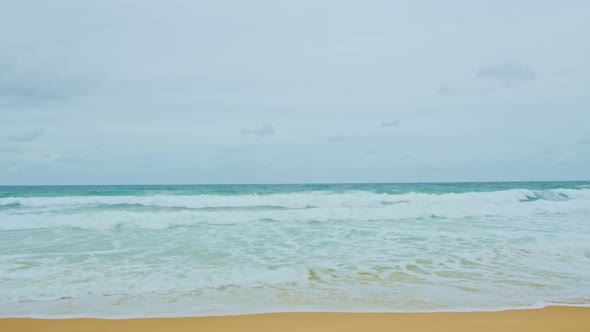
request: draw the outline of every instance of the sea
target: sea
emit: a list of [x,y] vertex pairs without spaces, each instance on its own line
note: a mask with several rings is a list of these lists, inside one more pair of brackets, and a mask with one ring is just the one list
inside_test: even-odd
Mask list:
[[68,186],[0,186],[0,317],[97,317],[110,318],[195,316],[298,311],[377,312],[486,311],[533,308],[551,305],[590,306],[590,182],[501,182],[495,183],[408,183],[360,184]]

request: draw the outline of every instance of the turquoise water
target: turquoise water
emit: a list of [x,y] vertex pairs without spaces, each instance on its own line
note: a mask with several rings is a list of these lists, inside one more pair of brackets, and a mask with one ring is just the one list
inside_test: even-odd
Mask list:
[[239,185],[175,186],[74,186],[0,187],[0,316],[59,317],[131,317],[207,315],[287,311],[419,311],[482,310],[535,307],[551,304],[590,305],[590,182],[516,182],[510,183]]

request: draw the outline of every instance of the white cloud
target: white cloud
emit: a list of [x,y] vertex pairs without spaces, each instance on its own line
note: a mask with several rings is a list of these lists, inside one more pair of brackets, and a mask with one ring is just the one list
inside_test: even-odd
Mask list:
[[534,69],[530,65],[524,64],[518,61],[510,61],[481,67],[476,74],[476,78],[495,81],[506,87],[512,86],[516,84],[528,82],[536,79],[537,75]]
[[21,132],[10,135],[4,136],[4,139],[8,141],[23,142],[30,142],[35,140],[43,136],[45,131],[41,128]]
[[399,119],[392,119],[381,122],[381,126],[383,128],[394,127],[398,127],[400,126],[400,122]]
[[446,95],[452,94],[456,92],[457,90],[449,84],[447,83],[443,83],[439,88],[437,91],[437,94]]
[[227,154],[237,154],[244,153],[248,151],[248,149],[243,147],[234,147],[230,148],[227,148],[220,150],[220,153]]
[[0,152],[3,153],[17,154],[22,152],[21,150],[13,147],[0,147]]
[[[0,57],[0,105],[9,106],[23,104],[38,104],[48,102],[65,101],[71,98],[82,96],[98,84],[98,79],[87,74],[76,73],[76,69],[70,68],[71,65],[66,58],[62,59],[56,58],[45,58],[41,56],[15,56],[10,57],[6,56]],[[6,49],[0,51],[7,53]]]
[[109,144],[98,144],[94,146],[95,150],[108,150],[119,149],[120,147],[119,145]]
[[368,149],[366,152],[367,155],[380,155],[380,152],[374,149]]
[[250,129],[246,128],[242,129],[240,133],[243,135],[250,135],[259,136],[261,137],[271,135],[275,133],[275,127],[269,124],[265,124],[259,127],[260,128]]
[[350,140],[351,137],[346,135],[333,135],[328,137],[328,140],[331,141],[341,142]]

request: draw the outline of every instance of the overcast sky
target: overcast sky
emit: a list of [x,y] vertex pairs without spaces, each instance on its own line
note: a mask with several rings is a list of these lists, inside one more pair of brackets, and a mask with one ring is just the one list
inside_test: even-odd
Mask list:
[[34,1],[0,1],[0,184],[106,184],[479,181],[510,180],[569,180],[590,179],[590,1],[475,1],[471,0],[391,1],[168,0]]

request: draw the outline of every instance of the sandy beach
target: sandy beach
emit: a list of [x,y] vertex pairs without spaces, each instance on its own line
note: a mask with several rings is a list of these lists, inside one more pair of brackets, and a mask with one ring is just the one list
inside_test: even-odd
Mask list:
[[531,310],[514,310],[498,312],[424,313],[286,313],[228,316],[179,318],[155,318],[114,320],[102,319],[44,319],[12,318],[0,319],[0,330],[13,332],[24,331],[109,331],[113,332],[154,331],[217,331],[221,332],[232,331],[320,331],[324,332],[335,331],[343,332],[350,331],[531,331],[539,332],[548,331],[590,331],[590,308],[562,307],[550,307],[545,309]]

